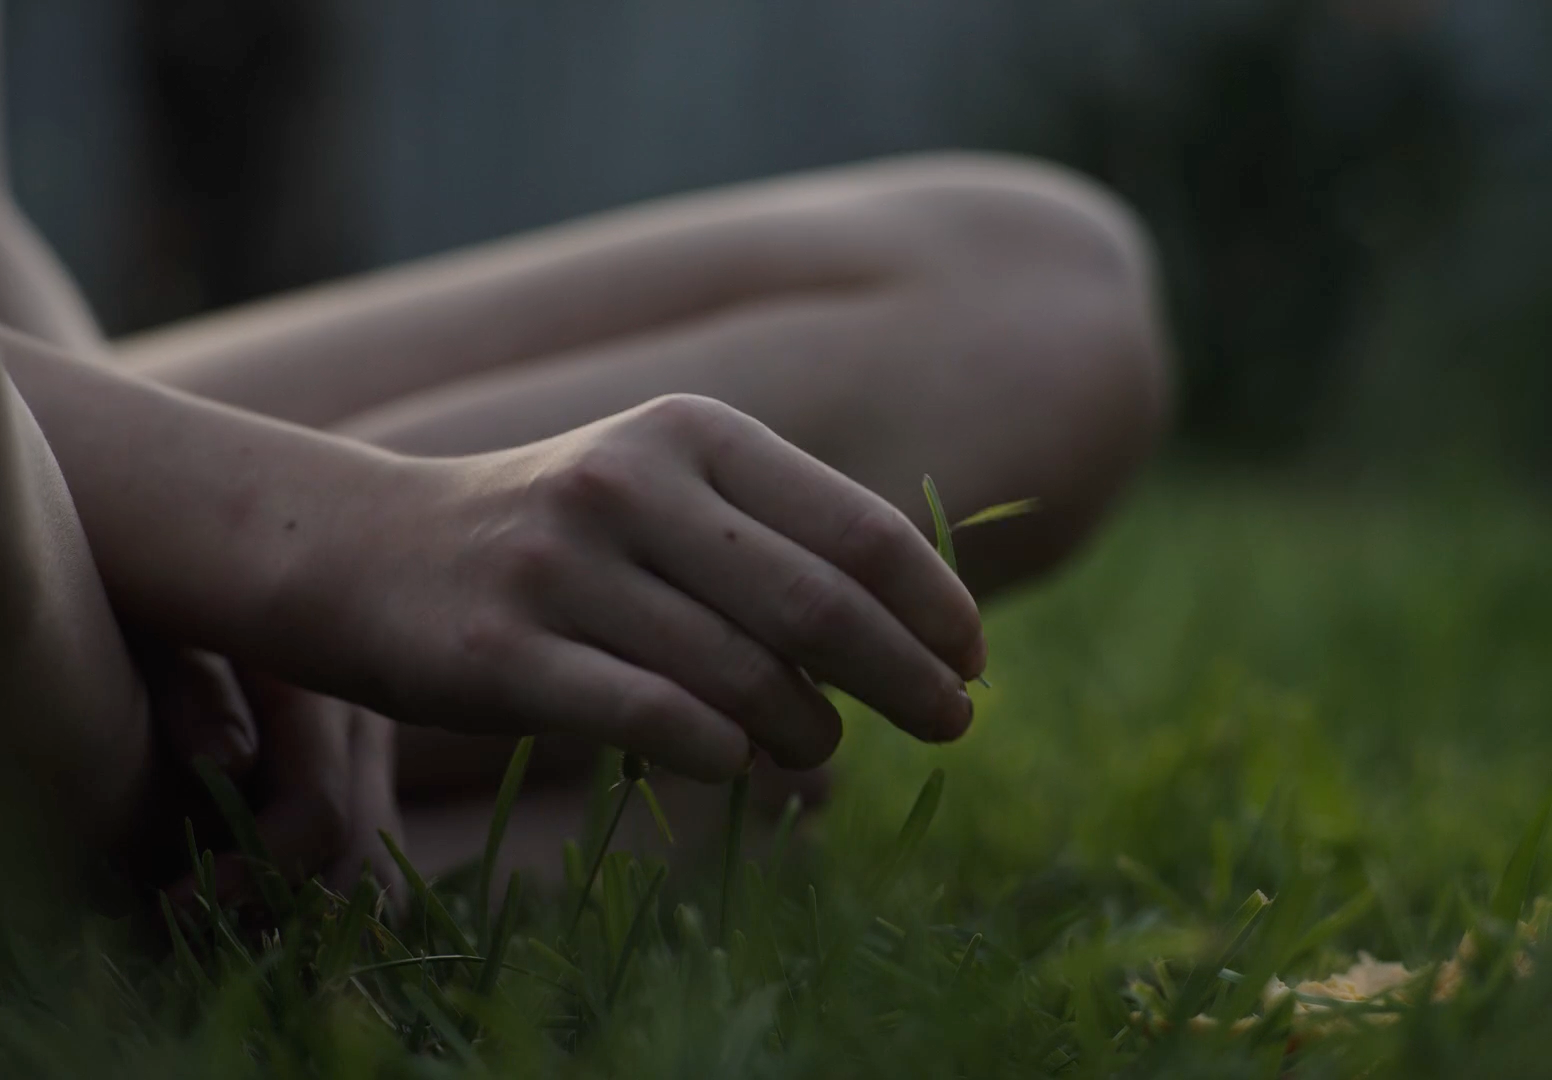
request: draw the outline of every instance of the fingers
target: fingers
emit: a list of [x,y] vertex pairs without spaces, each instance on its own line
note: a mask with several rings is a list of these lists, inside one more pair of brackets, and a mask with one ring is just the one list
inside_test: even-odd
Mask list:
[[832,756],[842,734],[839,714],[803,673],[742,632],[725,618],[643,570],[617,563],[572,580],[564,601],[582,635],[615,656],[663,676],[736,723],[779,764],[795,768],[814,767]]
[[351,752],[351,708],[341,702],[307,692],[262,675],[245,673],[242,684],[263,727],[264,744],[262,765],[263,801],[256,819],[257,831],[277,869],[290,881],[301,881],[324,868],[342,849],[348,837],[352,781]]
[[645,670],[589,645],[549,636],[538,639],[522,655],[522,669],[513,674],[508,697],[530,725],[540,730],[569,731],[592,741],[643,755],[652,762],[697,779],[715,783],[733,777],[748,764],[750,740],[734,721],[666,677]]
[[344,845],[325,874],[326,883],[346,894],[358,881],[365,863],[379,884],[389,890],[390,900],[398,905],[406,900],[402,874],[381,841],[378,830],[385,831],[402,842],[404,834],[394,785],[395,733],[391,721],[364,709],[352,709],[350,727],[350,822]]
[[868,704],[903,729],[927,742],[957,739],[970,725],[972,708],[960,675],[936,656],[869,592],[832,564],[729,505],[709,490],[687,486],[665,493],[664,520],[697,522],[697,528],[643,529],[643,555],[650,568],[677,587],[720,613],[775,653],[799,663],[814,679],[835,685]]
[[186,765],[202,755],[211,759],[222,771],[238,780],[252,768],[258,752],[258,735],[250,708],[226,660],[212,654],[181,648],[159,656],[148,671],[147,683],[153,719],[160,727],[175,760]]
[[[263,728],[264,742],[261,764],[261,801],[254,825],[275,869],[294,884],[321,872],[332,886],[348,891],[359,877],[364,862],[380,883],[392,890],[403,882],[399,871],[382,846],[377,830],[403,835],[393,786],[393,726],[384,718],[251,672],[245,674],[241,683]],[[218,900],[229,905],[252,893],[253,880],[247,858],[230,851],[216,859],[215,884]],[[175,901],[189,902],[196,886],[187,878],[168,892]]]
[[986,663],[986,647],[973,597],[904,514],[873,493],[822,462],[786,443],[767,427],[735,413],[738,436],[718,441],[706,460],[712,485],[724,498],[750,516],[841,570],[872,594],[909,631],[964,680],[980,675]]

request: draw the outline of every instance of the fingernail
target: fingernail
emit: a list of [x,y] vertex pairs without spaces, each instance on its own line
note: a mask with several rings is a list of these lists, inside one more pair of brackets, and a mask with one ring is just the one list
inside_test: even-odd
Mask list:
[[974,703],[966,689],[962,687],[957,692],[958,706],[946,720],[940,729],[940,741],[952,741],[962,736],[972,725],[974,714]]
[[988,648],[985,637],[982,635],[977,637],[977,642],[971,656],[967,671],[963,673],[967,680],[972,680],[980,677],[987,667],[988,661]]

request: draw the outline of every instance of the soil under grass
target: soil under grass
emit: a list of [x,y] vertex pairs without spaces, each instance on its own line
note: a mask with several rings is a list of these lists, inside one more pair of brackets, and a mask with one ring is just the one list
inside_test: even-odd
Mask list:
[[[184,925],[170,957],[125,946],[124,926],[97,920],[62,946],[42,945],[9,926],[0,962],[0,1067],[7,1076],[970,1076],[1377,1076],[1544,1075],[1552,1043],[1552,971],[1513,920],[1533,917],[1540,816],[1552,781],[1552,512],[1519,493],[1439,488],[1382,496],[1235,483],[1196,474],[1148,484],[1094,551],[1060,581],[988,608],[992,662],[973,733],[951,749],[917,747],[858,710],[851,714],[834,805],[778,859],[721,858],[668,873],[619,853],[604,858],[579,921],[578,896],[533,896],[479,917],[472,872],[436,885],[402,924],[380,926],[370,887],[346,898],[307,888],[273,901],[290,912],[277,936],[215,915]],[[1289,983],[1346,969],[1360,949],[1422,973],[1410,989],[1352,1016],[1261,993],[1273,973]],[[1449,999],[1429,1004],[1432,980],[1469,929],[1475,944]],[[593,851],[576,851],[572,879],[588,877]]]

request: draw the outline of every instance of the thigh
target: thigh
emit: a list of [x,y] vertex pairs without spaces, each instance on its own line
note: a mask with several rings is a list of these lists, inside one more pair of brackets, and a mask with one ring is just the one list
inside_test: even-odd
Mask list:
[[[995,502],[1037,495],[1041,514],[966,537],[966,579],[978,593],[1021,580],[1059,560],[1084,535],[1151,446],[1161,423],[1165,378],[1147,242],[1127,212],[1091,186],[1048,166],[999,159],[936,157],[854,167],[675,199],[278,300],[120,343],[120,355],[154,378],[233,404],[341,431],[410,453],[461,454],[532,442],[669,392],[699,393],[723,399],[892,501],[927,529],[920,475],[932,472],[956,516]],[[400,781],[423,788],[498,777],[507,749],[419,731],[405,736]]]
[[708,394],[740,408],[927,523],[919,485],[923,471],[936,476],[952,514],[1027,495],[1040,497],[1041,515],[967,540],[983,550],[965,563],[978,590],[1013,582],[1059,558],[1079,539],[1150,448],[1161,425],[1166,385],[1148,242],[1127,211],[1093,186],[1050,166],[1010,159],[957,155],[910,158],[831,170],[673,199],[277,300],[120,343],[119,354],[153,377],[232,404],[346,432],[412,453],[459,454],[526,443],[673,391]]
[[6,706],[0,717],[0,752],[46,809],[43,815],[30,805],[29,820],[57,828],[58,840],[92,847],[120,838],[143,799],[152,761],[152,743],[144,688],[111,612],[70,497],[45,439],[0,367],[0,519],[6,523],[0,534],[0,695]]
[[836,168],[666,199],[307,290],[143,333],[114,343],[118,357],[154,378],[227,403],[315,426],[332,426],[361,413],[472,376],[579,354],[614,343],[657,336],[748,305],[870,293],[915,281],[932,287],[1024,277],[1039,266],[1140,305],[1150,290],[1147,244],[1129,213],[1090,183],[1039,162],[981,155],[925,155]]

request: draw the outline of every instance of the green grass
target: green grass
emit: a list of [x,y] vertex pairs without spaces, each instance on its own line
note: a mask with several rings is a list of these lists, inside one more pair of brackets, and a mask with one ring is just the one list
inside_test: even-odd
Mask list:
[[[992,688],[978,690],[974,730],[949,749],[917,745],[851,709],[835,802],[775,864],[733,836],[709,866],[664,868],[619,852],[574,854],[568,895],[518,894],[489,911],[471,902],[479,868],[418,895],[402,925],[383,926],[370,888],[340,898],[311,885],[274,901],[297,912],[277,936],[211,913],[180,928],[181,947],[136,947],[126,924],[97,919],[48,946],[8,925],[0,955],[0,1072],[21,1076],[972,1076],[1376,1076],[1540,1075],[1551,1047],[1552,963],[1517,979],[1506,916],[1543,891],[1541,826],[1552,775],[1552,512],[1518,493],[1446,488],[1378,496],[1189,476],[1153,481],[1070,575],[988,609]],[[1392,1022],[1347,1021],[1346,1030],[1290,1041],[1289,1013],[1260,1004],[1266,977],[1324,977],[1363,950],[1419,968],[1446,959],[1473,926],[1482,947],[1461,994],[1444,1006],[1401,1009]],[[1256,1020],[1241,1034],[1190,1029],[1196,1014]],[[622,784],[603,806],[646,793]]]

